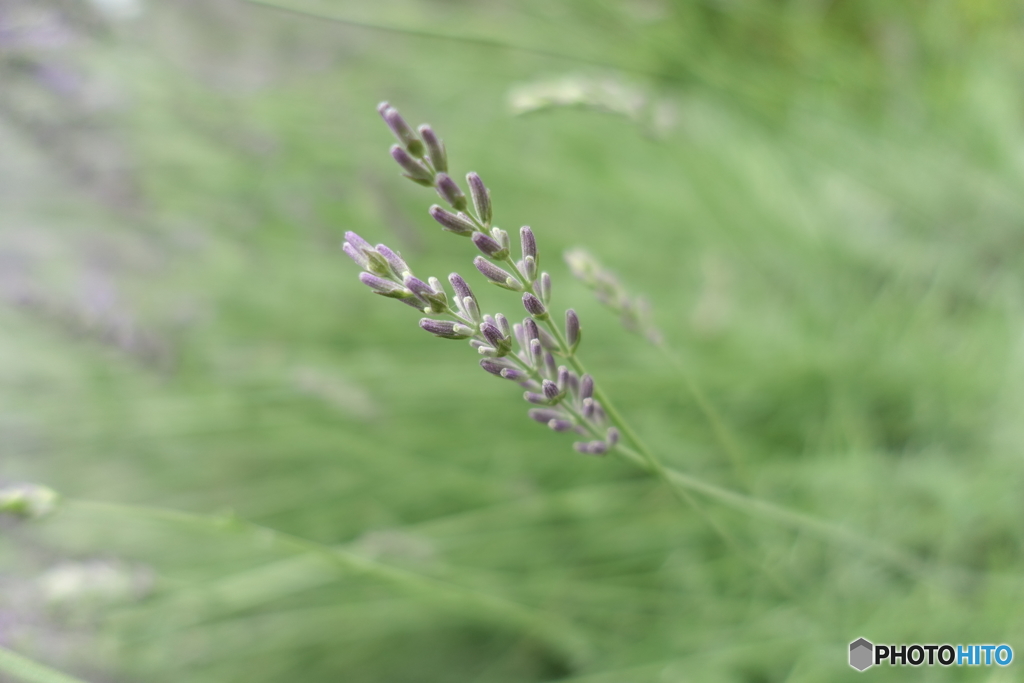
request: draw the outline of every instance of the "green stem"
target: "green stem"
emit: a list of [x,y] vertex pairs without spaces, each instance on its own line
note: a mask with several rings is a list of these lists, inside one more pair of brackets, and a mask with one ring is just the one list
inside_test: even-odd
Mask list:
[[551,613],[539,611],[509,600],[462,587],[455,584],[387,565],[353,552],[319,543],[234,517],[216,517],[146,506],[79,500],[65,500],[64,507],[70,510],[120,514],[241,532],[258,540],[264,547],[273,546],[318,556],[343,571],[385,581],[416,595],[511,625],[535,635],[572,661],[577,663],[589,657],[589,646],[584,637],[572,626]]

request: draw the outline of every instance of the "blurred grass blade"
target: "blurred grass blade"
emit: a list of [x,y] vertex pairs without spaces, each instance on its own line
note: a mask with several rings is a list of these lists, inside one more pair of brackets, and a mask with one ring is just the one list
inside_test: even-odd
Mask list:
[[28,683],[87,683],[81,679],[73,677],[36,662],[0,646],[0,672],[10,676],[16,681]]

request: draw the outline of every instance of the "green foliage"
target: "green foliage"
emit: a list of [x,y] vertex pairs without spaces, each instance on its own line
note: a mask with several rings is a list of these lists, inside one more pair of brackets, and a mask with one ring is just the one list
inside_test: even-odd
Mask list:
[[[305,4],[303,8],[360,25],[235,3],[149,3],[135,20],[75,19],[76,42],[61,48],[12,48],[0,58],[14,94],[0,110],[0,330],[0,481],[40,481],[69,501],[47,520],[0,526],[0,645],[92,681],[739,681],[847,680],[846,643],[860,636],[887,642],[1021,642],[1022,482],[1021,235],[1024,218],[1019,48],[1006,37],[1021,19],[1011,3],[628,2],[419,2]],[[575,455],[565,440],[527,419],[518,391],[480,371],[465,344],[434,339],[416,327],[416,312],[369,294],[339,247],[345,229],[399,248],[420,275],[473,274],[470,245],[442,232],[426,212],[429,193],[401,179],[386,151],[392,140],[373,107],[386,98],[445,138],[455,175],[478,170],[494,196],[496,223],[508,230],[532,224],[555,287],[552,308],[579,310],[588,368],[666,463],[688,474],[824,521],[915,559],[904,564],[829,532],[700,495],[696,510],[624,462]],[[629,291],[647,294],[677,365],[624,329],[571,276],[557,255],[579,244],[616,271]],[[642,110],[588,105],[587,87],[571,104],[513,118],[506,103],[510,89],[548,80],[615,82],[645,98]],[[471,280],[488,310],[518,311],[518,297]],[[68,69],[81,80],[70,96],[38,77],[40,64]],[[993,671],[934,668],[928,680],[979,680]],[[79,578],[60,592],[42,578],[57,565]],[[131,591],[110,591],[113,575],[130,576]],[[897,681],[898,669],[870,675]]]

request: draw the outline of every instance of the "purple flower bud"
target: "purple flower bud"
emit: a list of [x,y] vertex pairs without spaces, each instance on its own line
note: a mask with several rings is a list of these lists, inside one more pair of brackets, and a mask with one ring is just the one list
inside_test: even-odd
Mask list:
[[475,298],[475,297],[469,285],[458,273],[451,273],[448,277],[449,282],[453,288],[458,298],[462,299],[467,297],[471,298]]
[[537,290],[542,301],[546,304],[550,303],[551,293],[551,280],[550,276],[547,272],[543,272],[539,278]]
[[531,403],[539,405],[549,405],[550,401],[544,394],[531,392],[524,392],[524,399]]
[[569,369],[565,366],[561,366],[558,368],[557,381],[557,385],[560,390],[566,390],[569,385]]
[[386,259],[394,273],[400,277],[404,277],[405,274],[410,271],[408,266],[398,253],[393,251],[383,244],[378,244],[375,250]]
[[424,151],[423,143],[418,138],[412,129],[400,114],[394,107],[388,106],[382,109],[379,104],[378,109],[382,117],[401,144],[409,153],[418,158],[422,158]]
[[472,234],[472,240],[479,250],[484,254],[496,260],[504,260],[508,255],[508,250],[504,249],[500,243],[485,233],[481,232],[476,232]]
[[607,416],[599,401],[594,400],[594,419],[600,424],[605,424],[607,421]]
[[529,348],[529,340],[526,336],[525,330],[521,324],[517,323],[513,325],[513,331],[520,348],[527,349]]
[[579,395],[581,400],[583,399],[592,398],[594,389],[594,382],[592,376],[589,374],[584,374],[580,382],[580,388]]
[[480,311],[475,298],[469,297],[465,297],[462,301],[462,306],[465,313],[468,318],[477,323],[481,318]]
[[462,236],[468,236],[473,234],[476,230],[476,226],[465,213],[460,213],[457,214],[450,212],[435,204],[430,207],[429,212],[432,217],[446,230]]
[[436,336],[449,339],[465,339],[473,336],[473,330],[464,325],[450,321],[435,320],[427,318],[423,318],[419,322],[420,327],[425,330]]
[[391,149],[391,154],[393,158],[406,172],[404,175],[411,180],[417,183],[428,187],[433,185],[433,176],[429,170],[419,162],[414,159],[407,151],[398,145],[394,145]]
[[369,264],[369,260],[367,256],[347,241],[343,243],[342,248],[345,254],[349,256],[354,262],[362,268],[366,269]]
[[447,156],[445,147],[443,143],[436,135],[429,125],[421,125],[418,130],[421,137],[425,143],[430,161],[436,171],[441,172],[447,172]]
[[435,186],[439,195],[453,207],[458,211],[464,211],[467,205],[466,198],[462,191],[455,182],[445,173],[438,173],[435,178]]
[[412,292],[401,285],[368,272],[364,272],[359,275],[360,282],[372,289],[377,293],[392,298],[408,298],[412,296]]
[[606,438],[609,446],[613,447],[619,442],[620,438],[620,433],[618,429],[614,427],[609,427],[606,433]]
[[535,321],[531,318],[525,318],[523,322],[523,326],[528,339],[539,339],[540,331]]
[[404,279],[405,287],[428,303],[432,303],[433,299],[437,298],[436,294],[428,284],[411,275],[407,275]]
[[566,334],[566,339],[570,352],[574,352],[580,343],[581,337],[581,331],[579,319],[576,313],[573,309],[567,309],[566,314],[565,326]]
[[544,360],[547,376],[553,379],[557,377],[557,370],[555,358],[550,352],[544,351]]
[[358,252],[369,251],[373,251],[374,247],[368,242],[356,233],[352,231],[348,231],[344,234],[346,239]]
[[575,451],[585,454],[599,456],[603,455],[607,452],[608,448],[607,444],[602,441],[591,441],[589,442],[576,442],[573,444]]
[[538,339],[530,340],[529,350],[533,363],[533,365],[539,369],[544,360],[542,347]]
[[535,281],[537,276],[537,263],[534,257],[530,256],[520,261],[519,269],[531,283]]
[[552,381],[545,379],[542,383],[542,389],[545,395],[550,401],[554,401],[560,397],[561,393],[558,386]]
[[497,285],[513,291],[522,291],[523,287],[522,283],[504,270],[486,260],[480,256],[474,258],[474,265],[488,280]]
[[479,354],[488,357],[499,357],[499,351],[495,348],[485,344],[478,347],[476,347]]
[[501,376],[507,379],[515,381],[522,381],[529,378],[528,374],[516,368],[506,368],[501,371]]
[[482,223],[489,225],[492,218],[492,210],[489,192],[477,173],[471,171],[466,177],[477,216]]
[[531,409],[527,412],[530,418],[544,424],[546,424],[552,420],[562,418],[562,414],[560,411],[552,409]]
[[553,351],[560,351],[558,343],[545,329],[539,327],[539,338],[543,346],[547,349]]
[[497,325],[502,332],[505,337],[511,337],[512,331],[508,321],[506,317],[503,314],[499,313],[495,315],[495,318]]
[[494,347],[499,348],[507,343],[501,332],[497,326],[488,322],[484,322],[481,326],[481,331],[489,343]]
[[548,319],[549,315],[544,305],[534,294],[528,292],[523,294],[523,304],[528,313],[535,318],[542,321]]
[[579,379],[578,375],[574,372],[570,370],[568,380],[568,390],[574,395],[579,395]]
[[537,258],[537,252],[535,236],[529,226],[523,226],[520,230],[520,236],[522,248],[522,252],[524,260],[530,257],[536,260]]
[[590,398],[585,398],[582,402],[582,412],[584,417],[589,420],[594,418],[595,411],[595,403],[594,399]]
[[502,370],[513,368],[513,364],[509,361],[503,359],[491,358],[485,358],[480,361],[480,365],[483,369],[492,374],[500,377]]
[[553,430],[559,432],[563,432],[571,430],[574,426],[572,422],[564,419],[551,419],[546,425]]

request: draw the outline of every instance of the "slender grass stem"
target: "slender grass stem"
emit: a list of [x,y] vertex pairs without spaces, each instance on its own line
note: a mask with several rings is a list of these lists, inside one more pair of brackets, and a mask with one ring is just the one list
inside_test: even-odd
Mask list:
[[294,552],[308,553],[321,558],[345,572],[383,581],[429,601],[518,629],[538,639],[572,662],[579,663],[589,658],[591,650],[587,639],[571,624],[556,615],[534,609],[506,599],[467,588],[445,581],[388,565],[344,549],[333,547],[234,517],[219,517],[146,506],[82,500],[66,500],[62,507],[72,514],[86,512],[132,516],[239,533],[258,540],[265,547],[276,547]]

